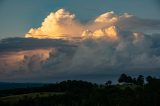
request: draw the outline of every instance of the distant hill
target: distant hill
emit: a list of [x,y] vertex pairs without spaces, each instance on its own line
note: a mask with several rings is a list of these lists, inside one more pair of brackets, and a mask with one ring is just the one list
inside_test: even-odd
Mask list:
[[14,89],[17,88],[26,88],[37,87],[41,87],[45,84],[43,83],[16,83],[4,82],[0,82],[0,90]]

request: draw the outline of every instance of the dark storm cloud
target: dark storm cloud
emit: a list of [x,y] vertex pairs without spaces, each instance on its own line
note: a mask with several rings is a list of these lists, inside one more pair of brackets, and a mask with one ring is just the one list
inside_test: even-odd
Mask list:
[[40,48],[44,48],[57,47],[57,48],[60,47],[60,48],[63,47],[74,47],[77,45],[72,45],[67,41],[63,40],[59,40],[45,39],[37,39],[27,38],[29,39],[25,38],[10,38],[6,39],[2,39],[0,42],[0,52],[4,52],[11,51],[11,52],[16,51],[27,50],[31,50]]
[[[8,80],[13,79],[29,79],[33,78],[35,79],[41,77],[39,76],[43,76],[43,77],[52,75],[55,73],[61,73],[60,70],[61,67],[67,67],[65,66],[70,59],[74,54],[76,50],[77,46],[77,43],[72,43],[64,40],[44,39],[21,38],[7,38],[9,39],[4,39],[0,41],[0,80],[4,79]],[[52,72],[51,70],[56,70]]]
[[[1,52],[0,64],[1,70],[0,72],[1,80],[4,79],[8,80],[11,79],[19,80],[26,79],[42,79],[46,80],[59,78],[65,79],[69,78],[73,79],[88,78],[84,76],[90,76],[90,79],[97,78],[94,76],[100,77],[100,76],[104,78],[103,74],[105,76],[111,75],[116,76],[116,75],[124,72],[129,73],[142,73],[140,72],[146,73],[151,71],[156,72],[160,69],[159,65],[160,63],[160,49],[159,44],[160,37],[159,39],[160,34],[146,35],[140,35],[140,38],[134,40],[131,33],[127,33],[127,36],[120,36],[121,39],[117,41],[110,41],[106,39],[101,39],[97,40],[89,39],[84,40],[78,43],[62,41],[63,40],[47,40],[35,39],[17,38],[7,39],[1,41],[1,51],[4,44],[10,44],[7,49],[3,49],[3,52]],[[16,56],[22,55],[23,53],[24,57],[18,61],[18,59],[11,62],[12,65],[10,66],[8,59],[12,59]],[[43,48],[56,48],[56,51],[49,50]],[[4,58],[8,58],[4,61],[7,61],[3,67]],[[25,50],[31,50],[28,52],[21,52]],[[14,52],[13,54],[2,54],[5,53],[11,53]],[[16,47],[17,44],[22,46]],[[122,31],[121,34],[125,34]],[[27,47],[31,45],[33,47]],[[45,50],[39,50],[40,48]]]

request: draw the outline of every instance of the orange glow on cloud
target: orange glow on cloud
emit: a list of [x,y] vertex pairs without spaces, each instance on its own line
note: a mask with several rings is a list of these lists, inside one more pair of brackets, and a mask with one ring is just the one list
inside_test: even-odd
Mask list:
[[29,38],[29,37],[42,39],[47,38],[59,39],[63,38],[79,36],[81,33],[83,29],[81,25],[75,20],[75,15],[70,13],[63,9],[62,9],[58,10],[58,11],[54,13],[55,12],[50,13],[49,17],[48,15],[47,17],[42,24],[42,26],[40,28],[36,29],[31,28],[29,32],[27,33],[25,37],[28,38]]
[[101,29],[97,30],[92,34],[96,37],[94,38],[103,37],[101,36],[109,38],[113,40],[119,39],[118,38],[118,31],[115,26],[112,26],[106,29]]
[[123,13],[125,14],[118,16],[120,15],[115,14],[113,11],[105,13],[99,16],[94,20],[89,23],[83,24],[76,20],[75,15],[69,12],[64,9],[59,9],[58,11],[50,13],[44,20],[41,27],[37,28],[38,29],[31,28],[25,37],[27,38],[32,37],[30,38],[47,39],[64,39],[75,40],[74,38],[82,39],[91,38],[95,39],[103,37],[109,39],[113,40],[117,40],[119,37],[119,32],[117,26],[116,28],[117,24],[121,21],[124,21],[129,19],[133,16],[126,13]]
[[5,71],[6,70],[16,70],[20,68],[25,69],[23,70],[27,70],[29,66],[27,65],[31,65],[30,62],[34,63],[33,67],[32,68],[33,70],[37,70],[37,69],[41,68],[40,63],[47,60],[49,58],[50,54],[50,53],[54,51],[53,49],[37,49],[35,50],[28,50],[16,52],[9,52],[8,54],[8,52],[1,54],[0,61],[0,65],[1,69]]

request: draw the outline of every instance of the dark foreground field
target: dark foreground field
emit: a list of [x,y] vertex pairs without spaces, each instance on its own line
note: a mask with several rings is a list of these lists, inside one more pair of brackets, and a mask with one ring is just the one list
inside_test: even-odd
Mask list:
[[[106,81],[106,83],[101,85],[84,81],[69,80],[54,84],[49,84],[45,85],[42,87],[24,88],[20,89],[2,90],[0,92],[0,106],[160,106],[160,79],[149,76],[146,79],[142,76],[141,75],[136,78],[133,78],[124,74],[122,74],[118,80],[119,83],[113,85],[111,81]],[[143,82],[145,81],[146,83]]]

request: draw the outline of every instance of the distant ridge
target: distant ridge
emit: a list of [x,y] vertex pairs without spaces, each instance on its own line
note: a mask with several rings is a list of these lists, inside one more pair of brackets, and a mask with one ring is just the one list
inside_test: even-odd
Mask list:
[[46,84],[44,83],[21,83],[7,82],[0,82],[0,90],[5,90],[19,88],[24,88],[37,87],[41,87]]

